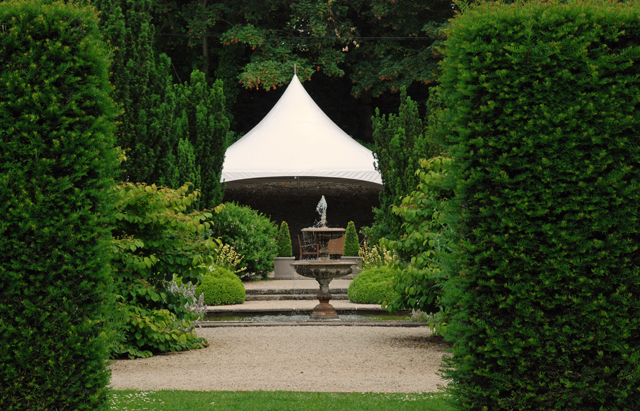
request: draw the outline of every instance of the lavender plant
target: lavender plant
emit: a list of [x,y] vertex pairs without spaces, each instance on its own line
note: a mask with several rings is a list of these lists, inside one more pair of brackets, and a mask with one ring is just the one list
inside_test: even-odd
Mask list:
[[199,298],[196,298],[195,294],[196,290],[196,286],[190,281],[185,284],[174,275],[170,282],[166,281],[164,283],[167,291],[174,296],[184,298],[186,301],[184,305],[185,309],[196,313],[197,319],[189,324],[187,328],[178,327],[184,331],[189,332],[193,330],[198,323],[204,319],[204,314],[206,310],[206,307],[204,303],[204,294],[200,294]]

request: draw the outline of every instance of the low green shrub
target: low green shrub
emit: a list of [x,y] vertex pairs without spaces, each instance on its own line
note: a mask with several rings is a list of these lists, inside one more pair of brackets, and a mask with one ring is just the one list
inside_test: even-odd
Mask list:
[[210,266],[210,272],[204,275],[201,282],[196,288],[196,296],[200,297],[200,294],[204,294],[204,305],[218,305],[239,304],[244,302],[246,298],[246,294],[245,289],[241,281],[233,272],[221,267],[215,266]]
[[380,304],[386,301],[391,301],[395,299],[397,295],[393,288],[393,284],[398,273],[396,270],[388,266],[385,266],[364,271],[355,278],[349,286],[348,291],[349,300],[355,303],[376,304]]
[[258,275],[265,277],[273,270],[273,261],[277,254],[276,237],[279,229],[269,218],[247,206],[243,206],[233,203],[224,203],[223,209],[213,216],[214,225],[210,234],[215,237],[219,237],[226,244],[230,244],[235,251],[245,256],[244,264],[247,266],[243,276]]

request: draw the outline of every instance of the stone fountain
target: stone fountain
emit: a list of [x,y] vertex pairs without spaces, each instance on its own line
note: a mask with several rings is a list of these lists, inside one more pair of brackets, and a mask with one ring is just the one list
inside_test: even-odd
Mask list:
[[329,254],[328,244],[331,239],[337,239],[344,235],[346,230],[343,228],[331,228],[327,227],[326,214],[327,204],[323,195],[316,209],[321,215],[320,221],[316,226],[308,228],[302,229],[303,236],[310,235],[318,242],[319,248],[318,259],[293,262],[291,264],[297,273],[303,276],[316,279],[320,287],[317,297],[320,303],[314,309],[310,316],[311,320],[339,320],[339,317],[334,308],[329,302],[332,297],[330,293],[329,285],[332,279],[350,274],[352,270],[351,266],[354,262],[346,261],[330,261]]

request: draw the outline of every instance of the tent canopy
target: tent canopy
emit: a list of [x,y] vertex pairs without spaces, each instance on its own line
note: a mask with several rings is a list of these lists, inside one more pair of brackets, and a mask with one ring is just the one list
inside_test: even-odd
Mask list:
[[355,141],[330,120],[309,96],[295,74],[293,79],[280,99],[263,120],[242,138],[228,148],[226,152],[221,179],[231,186],[262,181],[303,180],[337,180],[382,187],[382,180],[380,174],[374,167],[374,158],[372,152]]

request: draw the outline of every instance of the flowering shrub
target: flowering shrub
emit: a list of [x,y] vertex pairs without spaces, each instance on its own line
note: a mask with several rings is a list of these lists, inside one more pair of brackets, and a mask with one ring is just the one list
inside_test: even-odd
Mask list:
[[174,275],[172,281],[168,282],[165,282],[165,286],[168,293],[182,301],[182,297],[186,300],[184,303],[184,309],[188,311],[193,312],[197,315],[197,319],[195,320],[183,330],[188,332],[194,330],[194,324],[203,319],[206,311],[206,307],[204,303],[204,294],[202,294],[196,299],[196,286],[190,280],[188,283],[184,284],[180,278]]
[[381,244],[371,246],[366,242],[359,251],[359,256],[363,257],[362,265],[362,269],[366,271],[371,269],[388,266],[392,265],[398,259],[394,252],[386,247],[385,245]]
[[213,258],[216,265],[230,270],[240,276],[245,271],[247,267],[243,265],[242,261],[245,257],[243,255],[235,251],[233,247],[228,244],[225,244],[219,249],[217,253]]

